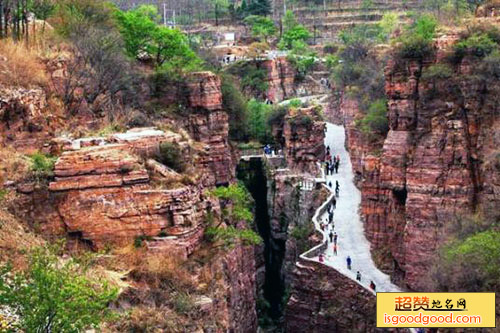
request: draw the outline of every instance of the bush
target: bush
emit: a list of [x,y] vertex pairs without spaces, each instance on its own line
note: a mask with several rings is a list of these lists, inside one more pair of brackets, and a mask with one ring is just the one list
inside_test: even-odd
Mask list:
[[181,173],[185,171],[186,167],[183,159],[183,155],[180,146],[176,143],[164,142],[160,144],[159,151],[157,158],[159,162],[171,168],[176,171]]
[[360,122],[361,130],[366,134],[378,134],[385,135],[389,129],[388,125],[387,112],[386,100],[381,99],[376,101],[371,104],[366,115],[362,118]]
[[460,58],[467,54],[472,55],[478,57],[484,57],[488,55],[494,51],[494,50],[498,50],[498,44],[494,41],[486,34],[482,33],[483,34],[474,34],[459,42],[455,44],[454,49],[456,58]]
[[231,139],[239,141],[247,140],[248,136],[248,121],[247,114],[248,112],[246,99],[235,83],[235,79],[226,74],[221,75],[222,81],[221,87],[223,104],[223,109],[226,110],[229,116],[229,135]]
[[421,59],[425,58],[429,56],[433,53],[433,48],[431,42],[418,35],[409,35],[401,38],[401,45],[399,49],[399,57],[409,59]]
[[423,15],[414,22],[414,23],[399,39],[401,43],[398,51],[400,58],[417,59],[422,59],[431,55],[433,51],[432,41],[435,36],[435,32],[437,27],[437,21],[433,16],[427,15]]
[[492,53],[485,57],[479,69],[480,74],[481,73],[482,77],[488,80],[500,80],[500,51],[496,50],[492,52]]
[[254,139],[259,141],[265,143],[272,141],[271,131],[268,125],[267,127],[269,117],[272,111],[272,106],[258,101],[254,99],[251,99],[248,104],[249,130],[250,136]]
[[56,255],[57,250],[54,246],[50,248],[40,248],[33,250],[29,257],[29,264],[26,271],[13,273],[9,266],[4,266],[0,271],[0,305],[6,305],[20,314],[19,329],[26,332],[79,332],[87,329],[99,327],[100,322],[110,316],[109,303],[117,298],[117,290],[108,286],[104,281],[91,280],[85,277],[84,268],[73,260],[63,260]]
[[195,309],[195,304],[193,298],[188,293],[182,292],[177,292],[173,297],[172,304],[175,311],[179,314],[186,315],[188,314]]
[[40,153],[35,153],[30,156],[31,162],[31,169],[35,177],[40,179],[45,178],[52,177],[55,163],[57,158],[47,155]]
[[422,78],[426,80],[433,80],[448,79],[452,77],[453,75],[453,69],[449,66],[445,64],[434,64],[424,69],[422,74]]
[[264,95],[268,88],[268,84],[266,81],[267,77],[267,73],[266,69],[259,68],[255,62],[242,62],[244,61],[236,63],[228,69],[228,72],[233,75],[241,78],[241,88],[246,92],[256,97],[259,97]]

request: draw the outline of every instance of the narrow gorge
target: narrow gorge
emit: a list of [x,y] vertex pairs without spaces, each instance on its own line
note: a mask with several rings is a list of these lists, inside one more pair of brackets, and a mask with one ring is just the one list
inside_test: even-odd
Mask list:
[[[180,332],[209,333],[382,332],[380,297],[390,293],[400,317],[424,313],[444,304],[428,300],[418,309],[419,297],[443,293],[492,296],[497,302],[484,318],[488,324],[500,317],[500,148],[500,3],[496,1],[435,1],[181,0],[176,1],[14,0],[0,3],[0,332]],[[401,323],[390,326],[387,331],[424,333],[456,331],[453,326]],[[456,330],[494,332],[495,328],[471,324]],[[394,298],[401,293],[415,306],[411,309]],[[470,302],[465,315],[475,315],[477,303]],[[451,301],[437,311],[452,309]]]

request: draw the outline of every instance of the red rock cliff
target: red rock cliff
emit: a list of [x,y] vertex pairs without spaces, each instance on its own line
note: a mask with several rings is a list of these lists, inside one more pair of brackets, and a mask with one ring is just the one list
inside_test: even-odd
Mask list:
[[453,42],[453,37],[437,40],[437,49],[435,55],[422,61],[410,60],[391,60],[386,69],[386,89],[389,110],[388,114],[390,129],[380,152],[373,152],[373,147],[364,142],[353,121],[358,111],[355,101],[344,99],[342,105],[348,145],[355,170],[361,180],[358,184],[362,191],[362,209],[367,237],[371,241],[375,255],[388,271],[392,272],[395,279],[413,289],[423,288],[423,277],[429,268],[441,239],[444,226],[458,214],[480,211],[491,212],[500,200],[497,194],[500,188],[499,174],[491,159],[498,153],[499,138],[496,134],[500,125],[498,117],[497,85],[475,80],[470,74],[480,74],[480,60],[466,57],[457,65],[448,64],[454,71],[454,79],[431,82],[422,78],[422,74],[433,64],[445,62],[445,46]]

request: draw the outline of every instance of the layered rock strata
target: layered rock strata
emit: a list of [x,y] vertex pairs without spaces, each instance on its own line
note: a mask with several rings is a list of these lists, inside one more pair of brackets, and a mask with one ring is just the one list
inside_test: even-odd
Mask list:
[[[353,122],[360,112],[355,101],[345,98],[341,105],[352,162],[358,176],[362,194],[362,213],[364,217],[366,235],[372,244],[375,258],[396,281],[413,289],[425,289],[425,275],[433,261],[447,225],[458,216],[481,211],[485,217],[498,215],[493,207],[498,206],[500,186],[498,168],[494,167],[494,157],[498,152],[498,105],[498,84],[474,80],[473,74],[487,76],[481,69],[480,59],[465,56],[457,65],[446,63],[447,47],[456,40],[456,35],[436,40],[436,54],[421,61],[394,59],[389,62],[385,72],[388,103],[389,131],[380,150],[366,141]],[[448,65],[454,72],[455,78],[447,80],[424,80],[421,75],[435,63]]]

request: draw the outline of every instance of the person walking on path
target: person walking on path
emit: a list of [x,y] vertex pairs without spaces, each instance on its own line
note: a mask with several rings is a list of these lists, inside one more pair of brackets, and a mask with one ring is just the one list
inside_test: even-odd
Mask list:
[[333,167],[331,166],[332,169],[334,166],[335,170],[335,173],[339,174],[338,173],[339,163],[338,159],[337,161]]
[[335,245],[337,244],[338,236],[336,232],[334,232],[333,235],[333,241]]
[[325,175],[329,176],[327,175],[329,175],[330,167],[330,163],[327,161],[325,164]]
[[351,267],[352,261],[349,255],[346,259],[347,267],[350,271],[351,269]]
[[335,169],[335,165],[336,164],[332,163],[330,165],[330,173],[332,176]]
[[335,193],[337,197],[339,196],[339,192],[340,188],[338,180],[337,182],[336,180]]
[[361,282],[361,274],[358,270],[357,272],[356,276],[356,280]]
[[337,157],[333,156],[333,161],[332,161],[334,165],[336,162],[336,158]]
[[327,155],[331,154],[330,153],[330,146],[327,146],[326,151]]
[[373,281],[370,281],[370,288],[375,291],[376,290],[376,286]]
[[331,244],[333,241],[334,234],[330,231],[329,235],[330,241]]
[[330,181],[328,185],[329,185],[330,188],[332,188],[332,182]]
[[337,250],[338,248],[336,244],[334,244],[333,247],[333,252],[336,257],[337,254]]
[[335,197],[332,199],[331,206],[333,206],[333,208],[336,208],[336,201]]

